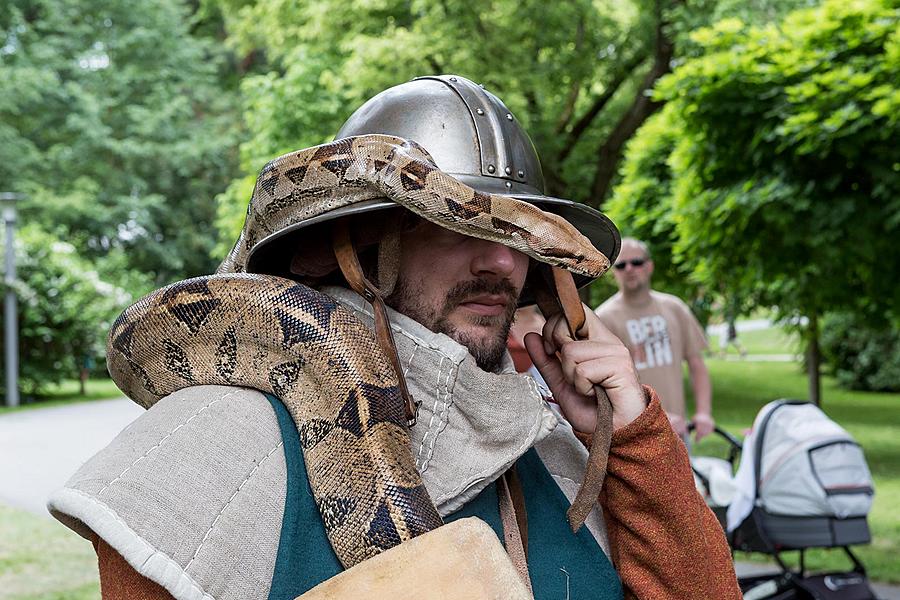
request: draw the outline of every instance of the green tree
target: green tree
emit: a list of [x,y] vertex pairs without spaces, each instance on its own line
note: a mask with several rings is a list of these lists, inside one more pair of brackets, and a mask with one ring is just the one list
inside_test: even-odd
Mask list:
[[[123,288],[104,280],[91,263],[80,256],[72,244],[63,241],[32,224],[20,229],[16,241],[17,274],[20,278],[16,286],[19,314],[20,387],[24,395],[39,395],[44,388],[65,378],[75,378],[86,358],[104,358],[106,333],[121,309],[136,299]],[[130,281],[133,286],[146,286],[147,282]]]
[[245,174],[220,200],[220,226],[230,240],[246,205],[249,182],[265,162],[278,154],[329,140],[354,108],[379,91],[422,74],[455,72],[473,79],[499,94],[524,124],[541,150],[549,192],[599,204],[599,197],[591,185],[601,168],[613,173],[617,152],[603,149],[606,138],[634,102],[645,104],[646,75],[656,64],[668,66],[668,59],[656,57],[657,39],[669,3],[662,0],[638,0],[615,4],[585,0],[550,5],[534,1],[496,0],[475,5],[459,0],[436,2],[408,1],[292,3],[285,0],[208,0],[224,12],[231,41],[251,73],[242,80],[245,121],[251,137],[242,145],[241,161]]
[[661,80],[656,92],[667,107],[630,146],[624,179],[613,200],[614,216],[642,237],[660,236],[672,262],[698,284],[735,294],[750,305],[776,307],[780,317],[804,324],[811,400],[819,400],[819,335],[821,315],[834,309],[885,313],[900,302],[900,257],[894,248],[900,224],[900,148],[897,144],[900,109],[900,40],[896,7],[882,0],[831,1],[817,8],[794,11],[780,25],[752,26],[731,18],[691,35],[703,53],[685,62],[673,74]]
[[588,0],[551,4],[534,1],[493,0],[475,4],[459,0],[419,1],[336,2],[296,3],[285,0],[207,0],[207,5],[223,11],[230,39],[249,73],[242,81],[245,120],[251,136],[242,146],[243,179],[235,181],[219,203],[219,222],[226,244],[235,238],[256,171],[275,155],[329,140],[353,109],[380,90],[418,75],[455,72],[480,82],[499,94],[525,125],[540,151],[549,193],[601,206],[614,179],[624,144],[661,103],[648,94],[659,77],[670,71],[682,41],[687,52],[693,48],[684,32],[698,24],[707,24],[711,15],[736,13],[764,21],[808,0],[707,0],[689,5],[679,0],[629,0],[614,2]]
[[127,268],[151,274],[156,283],[210,271],[216,265],[210,254],[214,241],[215,195],[225,188],[236,165],[237,132],[234,94],[226,88],[227,56],[213,39],[192,33],[192,28],[202,25],[183,2],[172,0],[134,3],[123,0],[13,0],[0,6],[0,143],[0,187],[27,193],[29,200],[21,207],[23,222],[37,222],[74,246],[80,254],[93,259],[118,253]]

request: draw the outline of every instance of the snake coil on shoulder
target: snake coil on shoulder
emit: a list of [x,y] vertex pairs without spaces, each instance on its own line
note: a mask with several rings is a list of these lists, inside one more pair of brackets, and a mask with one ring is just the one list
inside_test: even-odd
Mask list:
[[289,280],[265,275],[233,274],[190,279],[162,288],[128,308],[116,321],[109,336],[108,361],[111,376],[127,395],[146,407],[184,387],[208,384],[233,385],[258,389],[281,398],[297,425],[311,487],[333,548],[343,564],[348,567],[441,524],[441,520],[416,470],[395,374],[382,355],[372,334],[354,315],[323,294]]

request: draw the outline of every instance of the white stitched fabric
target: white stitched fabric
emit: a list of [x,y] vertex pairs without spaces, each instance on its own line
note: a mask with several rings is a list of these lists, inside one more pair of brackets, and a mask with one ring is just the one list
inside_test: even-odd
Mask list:
[[[93,530],[118,551],[139,573],[164,586],[175,598],[262,599],[267,598],[276,557],[285,497],[286,468],[278,422],[269,402],[256,390],[218,386],[196,386],[163,398],[87,463],[69,481],[66,488],[50,498],[49,507],[54,516],[88,538]],[[109,537],[97,528],[110,520],[102,517],[101,507],[127,526],[128,535],[112,532]],[[72,495],[85,500],[72,507]]]
[[[422,401],[417,424],[411,431],[416,460],[426,486],[442,515],[451,513],[476,496],[527,450],[551,434],[559,421],[542,397],[533,379],[516,373],[510,357],[506,354],[499,373],[486,373],[478,367],[466,349],[446,335],[434,333],[410,318],[388,310],[402,363],[406,365],[407,381],[414,398]],[[342,288],[330,287],[323,291],[338,300],[371,328],[373,321],[368,303],[354,292]],[[569,429],[563,429],[557,437],[573,443],[565,457],[573,461],[573,469],[584,469],[584,462],[577,449],[584,450]],[[606,538],[602,527],[594,528]]]

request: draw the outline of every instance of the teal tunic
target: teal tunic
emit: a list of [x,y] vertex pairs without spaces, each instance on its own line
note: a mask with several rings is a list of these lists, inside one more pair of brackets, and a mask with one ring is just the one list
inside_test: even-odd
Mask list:
[[[594,598],[600,600],[617,600],[623,597],[621,583],[609,560],[585,526],[576,534],[571,534],[565,515],[569,503],[539,458],[535,450],[531,449],[517,461],[516,466],[523,489],[528,519],[528,566],[536,600],[555,598]],[[269,600],[291,600],[344,570],[329,543],[308,481],[296,427],[283,404],[275,398],[267,395],[277,416],[284,445],[287,473],[287,491],[280,540]],[[492,483],[474,499],[443,520],[447,522],[474,515],[489,524],[502,541],[503,537],[496,487]]]

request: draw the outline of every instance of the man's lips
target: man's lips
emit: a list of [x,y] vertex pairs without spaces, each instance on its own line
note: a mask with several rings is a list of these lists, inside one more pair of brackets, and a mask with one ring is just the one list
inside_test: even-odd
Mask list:
[[510,302],[509,298],[503,295],[481,295],[466,300],[458,304],[458,306],[482,316],[499,316],[506,312]]

